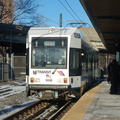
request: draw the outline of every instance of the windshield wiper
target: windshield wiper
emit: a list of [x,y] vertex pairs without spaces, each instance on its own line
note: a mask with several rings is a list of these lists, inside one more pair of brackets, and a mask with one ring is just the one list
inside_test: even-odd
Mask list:
[[56,69],[51,73],[54,74],[58,68],[57,66]]

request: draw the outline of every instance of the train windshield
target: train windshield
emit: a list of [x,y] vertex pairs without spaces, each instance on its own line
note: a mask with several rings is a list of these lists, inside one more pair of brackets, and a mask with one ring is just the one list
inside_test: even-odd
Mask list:
[[31,64],[32,68],[38,68],[51,69],[51,68],[55,69],[59,68],[62,69],[67,67],[66,62],[67,56],[66,58],[67,50],[67,38],[59,37],[61,38],[53,37],[33,37],[32,40],[32,50],[31,54],[32,62]]

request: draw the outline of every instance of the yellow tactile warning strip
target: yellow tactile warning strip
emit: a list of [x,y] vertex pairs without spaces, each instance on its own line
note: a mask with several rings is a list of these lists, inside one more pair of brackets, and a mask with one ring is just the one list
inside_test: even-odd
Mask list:
[[63,120],[83,120],[84,117],[91,104],[95,97],[98,92],[98,91],[100,88],[102,84],[102,81],[100,84],[90,90],[84,94],[74,106],[67,112],[63,118],[60,119]]

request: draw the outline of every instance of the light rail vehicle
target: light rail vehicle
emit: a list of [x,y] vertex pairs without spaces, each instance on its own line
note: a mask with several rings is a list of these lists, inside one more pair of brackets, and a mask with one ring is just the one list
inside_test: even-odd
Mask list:
[[65,28],[63,27],[31,27],[28,33],[26,43],[27,58],[26,75],[26,80],[27,96],[35,94],[39,99],[44,100],[48,100],[63,99],[67,100],[71,98],[77,98],[77,99],[82,95],[86,88],[92,84],[97,78],[98,80],[98,67],[99,69],[98,60],[98,50],[88,41],[84,38],[82,38],[82,36],[78,28],[70,27]]

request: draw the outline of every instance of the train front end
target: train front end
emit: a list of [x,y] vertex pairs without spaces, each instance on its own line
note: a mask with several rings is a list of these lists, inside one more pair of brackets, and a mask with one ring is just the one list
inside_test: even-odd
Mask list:
[[57,99],[61,97],[62,98],[63,97],[64,98],[68,92],[70,92],[69,87],[70,89],[69,77],[68,62],[69,57],[67,56],[69,55],[68,50],[68,38],[67,36],[63,36],[50,34],[51,35],[38,36],[40,35],[33,35],[29,36],[29,41],[27,47],[28,51],[27,60],[27,75],[26,79],[27,85],[27,94],[30,95],[35,95],[42,100]]

